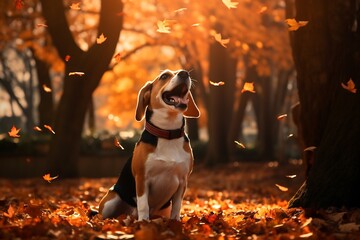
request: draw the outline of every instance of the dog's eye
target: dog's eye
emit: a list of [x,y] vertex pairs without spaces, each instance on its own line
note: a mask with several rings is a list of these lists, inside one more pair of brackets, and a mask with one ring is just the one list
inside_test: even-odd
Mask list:
[[159,79],[162,80],[166,80],[169,76],[169,74],[167,73],[165,73],[161,75]]

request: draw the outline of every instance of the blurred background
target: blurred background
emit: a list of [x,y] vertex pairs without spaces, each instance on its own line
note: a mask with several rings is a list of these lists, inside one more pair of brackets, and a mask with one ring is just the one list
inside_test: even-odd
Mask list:
[[[200,119],[189,119],[187,127],[197,163],[209,167],[241,161],[267,161],[274,164],[290,161],[301,165],[296,128],[292,119],[291,108],[298,100],[295,69],[293,65],[288,26],[285,22],[290,12],[288,3],[281,0],[243,0],[235,2],[216,0],[207,1],[199,0],[84,0],[80,1],[44,0],[1,0],[0,8],[0,177],[36,177],[48,173],[65,177],[92,177],[115,176],[120,172],[122,164],[130,156],[144,124],[134,120],[137,93],[146,82],[152,80],[164,69],[187,69],[193,79],[193,94],[202,113]],[[13,126],[19,130],[20,137],[10,137],[8,133]],[[245,82],[254,84],[254,92],[243,90]]]

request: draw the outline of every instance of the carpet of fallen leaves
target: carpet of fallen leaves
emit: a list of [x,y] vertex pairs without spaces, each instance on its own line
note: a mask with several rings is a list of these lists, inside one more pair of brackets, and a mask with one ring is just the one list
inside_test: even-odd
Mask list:
[[200,166],[195,166],[183,204],[181,222],[159,218],[155,218],[151,221],[137,221],[132,217],[120,216],[116,219],[109,219],[103,220],[100,215],[91,216],[90,210],[95,208],[101,198],[110,186],[115,182],[115,178],[65,180],[60,177],[49,183],[40,177],[36,179],[15,180],[5,179],[0,179],[0,239],[160,239],[318,239],[360,239],[360,210],[330,209],[318,212],[315,216],[305,218],[304,209],[287,209],[287,202],[304,180],[303,173],[303,166],[299,165],[297,161],[282,163],[275,162],[265,163],[236,163],[210,170],[204,168]]

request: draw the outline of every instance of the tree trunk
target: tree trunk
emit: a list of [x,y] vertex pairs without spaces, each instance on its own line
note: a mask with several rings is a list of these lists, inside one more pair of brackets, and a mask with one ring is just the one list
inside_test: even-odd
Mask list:
[[[58,108],[55,115],[54,129],[56,133],[53,138],[50,148],[49,159],[49,169],[51,173],[59,175],[63,178],[70,177],[78,177],[78,159],[80,151],[81,135],[84,123],[86,112],[90,103],[92,94],[98,85],[103,74],[107,69],[118,41],[120,32],[122,28],[122,17],[118,14],[122,12],[123,6],[122,2],[118,0],[105,0],[101,1],[100,19],[98,29],[98,36],[102,33],[107,37],[107,40],[101,44],[95,44],[91,46],[87,52],[82,51],[76,44],[69,29],[66,19],[62,0],[53,0],[55,1],[41,0],[43,13],[48,25],[48,29],[51,35],[53,42],[63,60],[67,54],[71,56],[71,60],[66,63],[63,94],[61,97]],[[84,76],[73,75],[69,77],[69,72],[84,72]]]
[[298,79],[298,86],[301,109],[301,122],[303,129],[304,142],[308,146],[316,146],[314,157],[314,164],[309,173],[307,181],[289,203],[290,208],[299,206],[316,209],[332,206],[360,207],[360,193],[357,188],[360,181],[360,129],[359,125],[360,117],[360,96],[342,88],[341,83],[347,83],[351,78],[357,87],[360,83],[359,60],[360,51],[359,47],[360,39],[359,30],[357,26],[359,19],[359,2],[351,0],[336,0],[332,1],[322,0],[315,1],[307,0],[296,0],[297,20],[309,20],[309,24],[296,32],[293,37],[293,51]]

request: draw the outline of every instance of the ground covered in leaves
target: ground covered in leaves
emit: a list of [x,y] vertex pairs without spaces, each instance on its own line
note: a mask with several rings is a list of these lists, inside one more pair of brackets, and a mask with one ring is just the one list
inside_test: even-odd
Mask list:
[[204,168],[200,166],[195,166],[183,204],[181,222],[158,218],[148,222],[144,221],[138,222],[133,218],[126,216],[121,216],[116,219],[102,220],[99,215],[90,216],[90,209],[94,208],[107,190],[116,180],[115,178],[66,180],[60,178],[54,179],[51,183],[44,181],[41,176],[37,179],[16,180],[0,179],[0,239],[360,239],[360,210],[330,209],[318,212],[315,216],[305,218],[304,209],[287,209],[287,202],[301,184],[303,180],[303,166],[299,165],[299,161],[293,160],[285,163],[272,162],[268,163],[236,163],[210,170]]

